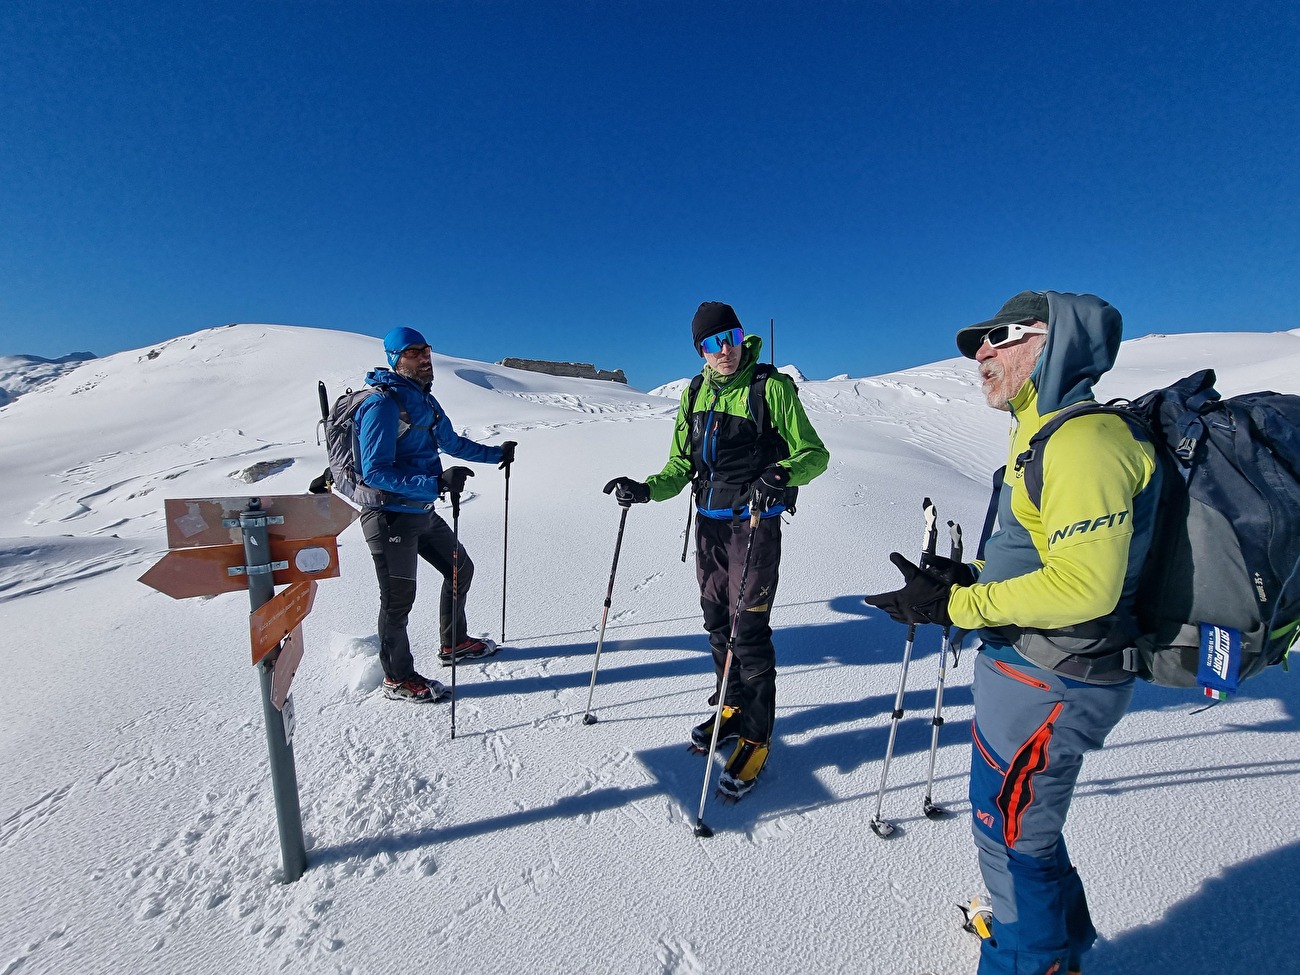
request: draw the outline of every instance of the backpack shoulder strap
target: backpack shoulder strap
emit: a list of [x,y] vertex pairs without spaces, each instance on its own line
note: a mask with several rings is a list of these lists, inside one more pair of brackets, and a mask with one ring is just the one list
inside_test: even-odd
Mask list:
[[1118,416],[1128,424],[1135,436],[1154,442],[1154,437],[1142,418],[1123,401],[1118,400],[1103,404],[1092,401],[1086,401],[1068,407],[1057,414],[1032,436],[1026,449],[1015,458],[1015,471],[1022,473],[1024,486],[1035,507],[1041,507],[1041,500],[1043,484],[1043,455],[1047,442],[1054,433],[1068,421],[1080,416],[1104,413]]
[[[409,414],[397,399],[389,385],[373,385],[364,391],[365,395],[357,397],[356,406],[360,405],[361,401],[374,393],[393,400],[399,409],[397,434],[398,440],[406,435],[412,427]],[[438,420],[435,412],[435,425]],[[346,394],[352,394],[350,388]]]
[[749,410],[751,415],[760,428],[760,434],[766,434],[770,426],[770,419],[766,401],[766,391],[767,381],[775,371],[771,363],[760,362],[755,365],[749,389]]
[[686,402],[688,412],[693,406],[695,400],[702,386],[704,378],[703,372],[695,374],[691,380],[688,388],[689,392]]
[[702,386],[704,378],[703,372],[699,372],[691,379],[685,401],[686,421],[688,426],[687,449],[682,456],[689,460],[691,451],[694,446],[694,438],[696,426],[691,417],[692,408]]

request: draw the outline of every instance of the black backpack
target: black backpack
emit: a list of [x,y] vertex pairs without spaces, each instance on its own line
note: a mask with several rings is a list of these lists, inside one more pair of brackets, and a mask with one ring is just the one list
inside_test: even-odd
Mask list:
[[[771,422],[766,400],[766,384],[771,376],[776,375],[780,381],[788,382],[797,393],[798,387],[794,380],[777,370],[772,362],[758,362],[751,375],[748,393],[748,408],[751,416],[759,427],[760,437],[766,444],[774,462],[789,457],[789,447]],[[691,380],[686,401],[688,411],[692,408],[704,381],[704,373],[696,374]],[[791,487],[785,490],[786,497],[785,506],[788,513],[794,515],[799,488]]]
[[1167,687],[1200,687],[1216,699],[1236,690],[1239,682],[1285,660],[1300,633],[1300,396],[1263,391],[1222,399],[1214,387],[1214,370],[1205,370],[1131,401],[1089,402],[1065,409],[1037,432],[1016,462],[1032,501],[1041,504],[1043,450],[1054,431],[1074,417],[1102,411],[1122,417],[1138,437],[1154,443],[1163,475],[1155,529],[1140,582],[1135,609],[1140,633],[1134,657],[1125,667],[1145,679]]

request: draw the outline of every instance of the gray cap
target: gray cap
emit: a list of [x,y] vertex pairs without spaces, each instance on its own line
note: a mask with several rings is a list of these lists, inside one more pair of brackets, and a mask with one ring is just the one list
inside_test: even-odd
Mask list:
[[992,319],[965,327],[959,330],[956,336],[956,343],[961,354],[968,358],[974,358],[988,331],[999,325],[1035,321],[1048,322],[1049,306],[1045,292],[1023,291],[1009,299]]

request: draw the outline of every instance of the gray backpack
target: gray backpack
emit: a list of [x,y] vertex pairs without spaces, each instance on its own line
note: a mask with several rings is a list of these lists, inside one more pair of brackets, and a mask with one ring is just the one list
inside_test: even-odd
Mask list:
[[[332,489],[364,508],[382,508],[394,499],[386,492],[365,484],[358,471],[357,458],[360,452],[356,416],[357,410],[363,401],[374,395],[392,396],[386,386],[367,386],[355,391],[349,388],[337,398],[321,420],[329,465],[329,473]],[[411,429],[410,417],[404,409],[399,411],[398,440],[407,435]],[[319,389],[323,412],[327,399],[324,384],[320,382]],[[436,426],[439,418],[435,415],[432,425]]]

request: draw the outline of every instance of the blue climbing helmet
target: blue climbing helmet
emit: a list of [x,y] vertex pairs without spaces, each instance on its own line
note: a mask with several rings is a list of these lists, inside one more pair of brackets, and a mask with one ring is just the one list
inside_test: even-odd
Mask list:
[[389,366],[395,368],[401,354],[404,350],[413,346],[424,346],[429,344],[420,332],[412,328],[403,326],[392,329],[384,338],[384,348]]

